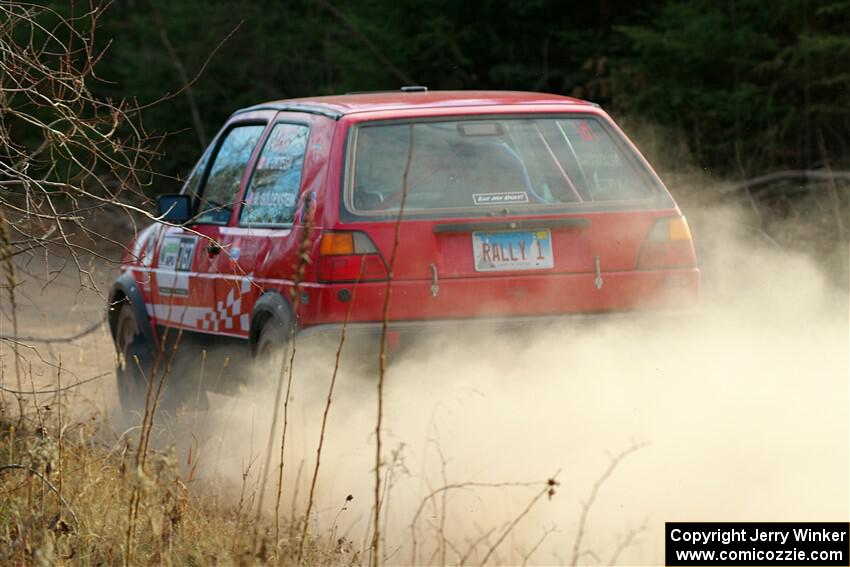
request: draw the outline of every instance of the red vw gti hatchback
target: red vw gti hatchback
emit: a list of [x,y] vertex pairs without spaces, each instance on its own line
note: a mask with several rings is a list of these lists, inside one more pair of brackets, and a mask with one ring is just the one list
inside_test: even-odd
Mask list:
[[204,344],[214,339],[236,342],[259,354],[284,346],[291,335],[338,334],[347,316],[351,334],[381,334],[388,279],[393,287],[388,313],[391,339],[407,331],[484,321],[499,325],[591,314],[690,307],[698,300],[700,281],[690,230],[676,203],[644,158],[605,112],[594,104],[562,96],[517,92],[430,92],[419,86],[400,91],[297,99],[266,103],[240,110],[229,119],[188,176],[181,194],[159,197],[160,221],[137,234],[111,292],[110,324],[121,358],[117,379],[123,402],[138,394],[142,374],[163,349],[165,329],[172,328]]

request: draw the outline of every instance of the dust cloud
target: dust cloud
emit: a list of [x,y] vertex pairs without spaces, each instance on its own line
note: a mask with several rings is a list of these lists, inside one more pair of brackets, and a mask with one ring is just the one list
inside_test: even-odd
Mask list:
[[[578,564],[650,565],[662,563],[664,521],[845,521],[848,516],[848,291],[820,272],[816,260],[792,253],[748,233],[741,213],[730,209],[700,208],[688,212],[700,256],[704,291],[700,308],[684,317],[614,317],[593,323],[542,327],[529,332],[479,333],[439,337],[416,346],[391,364],[386,377],[384,428],[384,555],[390,564],[480,562],[492,547],[489,563],[542,565],[572,563],[577,532],[584,531],[578,550]],[[367,550],[374,485],[376,374],[342,368],[333,396],[310,528],[316,536]],[[238,489],[242,472],[249,468],[249,488],[255,490],[271,422],[274,392],[253,390],[236,397],[210,395],[210,410],[190,418],[200,445],[200,474]],[[283,508],[290,516],[304,511],[333,360],[303,347],[296,356],[288,426]],[[640,448],[622,459],[600,486],[581,526],[582,508],[616,455],[640,444]],[[522,512],[557,472],[555,495],[541,497],[523,517]],[[273,503],[275,488],[270,488],[265,501]],[[274,437],[275,456],[280,444],[279,430]],[[463,485],[439,492],[440,486]]]
[[[577,533],[584,532],[578,548],[578,564],[650,565],[662,563],[664,521],[845,521],[850,513],[847,282],[823,272],[824,258],[793,253],[747,229],[747,210],[695,206],[685,209],[692,226],[703,276],[703,299],[700,308],[684,317],[609,317],[593,323],[539,327],[526,332],[471,332],[424,341],[392,361],[385,380],[383,550],[389,564],[480,563],[492,548],[489,564],[572,564]],[[310,530],[319,539],[367,551],[374,485],[376,372],[345,361],[332,399]],[[274,387],[247,389],[238,396],[209,394],[209,410],[158,420],[157,446],[173,445],[183,461],[191,445],[195,471],[194,491],[218,491],[225,499],[239,500],[242,474],[247,468],[246,494],[257,493],[274,407]],[[287,435],[282,508],[289,519],[304,513],[334,354],[298,345]],[[102,315],[103,299],[83,292],[72,266],[53,266],[35,259],[18,265],[21,287],[20,329],[69,335]],[[106,329],[69,345],[59,344],[38,350],[49,366],[34,355],[25,382],[50,386],[62,361],[62,385],[105,375],[69,392],[68,408],[81,417],[117,404],[113,378],[114,352]],[[281,420],[277,420],[266,505],[269,515],[274,506]],[[580,529],[583,507],[615,456],[639,444],[640,448],[619,461],[601,485]],[[555,494],[530,504],[556,473]],[[119,433],[138,423],[125,417],[114,421]],[[209,356],[208,376],[219,372],[212,362],[228,353]],[[112,276],[98,267],[98,279],[107,285]],[[47,287],[38,283],[48,276],[55,280]]]

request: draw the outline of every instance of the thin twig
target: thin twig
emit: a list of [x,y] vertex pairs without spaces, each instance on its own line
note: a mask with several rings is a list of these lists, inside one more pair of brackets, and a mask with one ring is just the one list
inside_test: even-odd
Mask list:
[[[9,224],[1,208],[0,210],[0,248],[8,258],[5,261],[5,276],[10,305],[10,312],[12,325],[13,335],[18,335],[17,304],[15,289],[17,284],[16,282],[15,267],[14,262],[8,254],[10,238]],[[12,351],[13,356],[17,390],[23,391],[21,376],[20,361],[20,356],[17,344],[13,344]],[[19,428],[24,416],[24,403],[23,399],[20,395],[16,395],[16,399],[19,407]]]
[[513,530],[516,526],[531,510],[534,506],[542,497],[547,495],[551,498],[554,494],[554,487],[558,485],[557,478],[560,472],[559,470],[547,481],[545,486],[534,496],[528,504],[514,519],[491,546],[480,563],[481,566],[485,565],[490,557],[504,540]]
[[80,331],[71,335],[47,337],[41,336],[34,336],[10,334],[0,334],[0,340],[12,340],[24,342],[53,343],[67,343],[75,341],[96,331],[101,328],[108,316],[104,315],[101,319],[91,324]]
[[[63,506],[67,509],[73,520],[75,528],[75,543],[73,548],[76,548],[79,537],[79,521],[76,513],[64,497],[59,489],[52,484],[46,477],[36,470],[28,466],[14,463],[8,463],[10,464],[0,465],[0,474],[12,470],[22,470],[30,473],[40,479],[43,484],[49,488],[52,492],[56,494]],[[18,541],[22,541],[20,537]]]
[[543,533],[536,543],[531,547],[529,551],[523,554],[523,558],[522,567],[525,567],[531,557],[537,550],[542,545],[549,535],[557,531],[558,530],[554,526],[549,528],[545,529]]
[[112,371],[108,371],[87,379],[76,382],[72,384],[56,388],[37,390],[15,390],[0,386],[0,390],[17,395],[31,395],[56,394],[70,390],[71,390],[82,385],[102,378],[112,374]]
[[[822,131],[818,130],[818,142],[821,158],[824,163],[825,168],[829,175],[828,182],[830,197],[833,202],[833,212],[835,220],[838,241],[843,243],[845,234],[844,215],[841,199],[839,197],[837,183],[830,164],[829,157],[823,135]],[[840,254],[842,262],[846,267],[847,258],[845,254]]]
[[352,20],[327,0],[316,0],[316,2],[322,6],[345,25],[358,40],[365,45],[370,52],[381,62],[388,71],[404,84],[409,85],[415,84],[415,81],[403,71],[393,64],[383,52],[363,33],[358,28]]
[[408,179],[413,156],[414,126],[409,124],[409,137],[407,157],[402,180],[402,194],[398,214],[395,221],[393,246],[390,257],[383,309],[379,359],[379,374],[377,388],[377,414],[375,431],[376,439],[374,503],[373,534],[371,549],[371,567],[378,567],[380,560],[379,546],[380,540],[380,506],[381,484],[380,472],[381,466],[381,434],[383,414],[383,393],[386,370],[386,348],[388,335],[389,313],[395,262],[400,239],[400,231],[408,190]]
[[636,443],[612,458],[607,468],[599,478],[595,481],[588,498],[582,505],[578,528],[573,546],[572,555],[570,566],[577,566],[580,555],[580,547],[587,525],[587,519],[590,511],[602,486],[613,473],[620,462],[629,455],[647,446],[648,442]]
[[629,530],[625,537],[621,539],[618,545],[615,549],[610,558],[606,564],[610,566],[615,566],[622,552],[632,545],[637,536],[646,531],[648,531],[646,525],[642,525],[637,528]]
[[159,12],[152,3],[153,13],[160,32],[160,37],[164,47],[169,55],[181,81],[184,86],[184,90],[187,102],[189,106],[195,130],[201,150],[205,149],[207,145],[206,135],[191,85],[185,69],[172,43],[168,34],[167,28]]
[[[280,512],[283,490],[283,481],[290,398],[294,372],[294,364],[296,353],[296,331],[299,307],[301,303],[301,285],[307,265],[310,261],[310,250],[312,245],[313,207],[312,193],[307,193],[304,200],[302,218],[302,233],[298,251],[298,262],[296,266],[294,277],[294,285],[291,291],[293,298],[293,319],[290,331],[290,353],[286,391],[284,400],[283,417],[283,426],[281,436],[279,472],[277,482],[277,490],[275,506],[275,558],[278,560],[280,531]],[[303,540],[299,547],[299,558],[303,553]],[[305,526],[309,518],[305,518]]]
[[300,566],[302,561],[305,541],[307,537],[308,524],[314,501],[314,495],[318,477],[328,418],[340,365],[341,355],[345,342],[347,331],[356,297],[357,288],[363,273],[364,262],[361,262],[359,273],[353,286],[336,353],[334,367],[328,389],[322,420],[316,455],[316,460],[309,491],[308,500],[301,537],[300,539],[296,564]]

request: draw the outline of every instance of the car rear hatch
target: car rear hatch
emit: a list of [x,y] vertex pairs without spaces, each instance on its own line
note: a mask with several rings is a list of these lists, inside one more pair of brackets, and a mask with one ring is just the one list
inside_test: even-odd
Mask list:
[[402,122],[367,122],[350,130],[343,197],[342,220],[354,222],[360,241],[388,266],[396,238],[396,220],[400,218],[393,278],[408,296],[419,289],[431,297],[412,308],[393,308],[398,317],[445,317],[540,314],[641,307],[659,284],[647,281],[647,272],[696,268],[688,227],[662,184],[623,136],[601,116],[584,114],[546,115],[426,119]]

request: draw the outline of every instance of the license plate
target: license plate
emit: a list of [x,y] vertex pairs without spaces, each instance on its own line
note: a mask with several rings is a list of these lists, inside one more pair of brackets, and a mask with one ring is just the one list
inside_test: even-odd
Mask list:
[[553,256],[550,230],[498,232],[473,232],[472,236],[475,270],[480,272],[495,271],[548,269],[553,267]]

